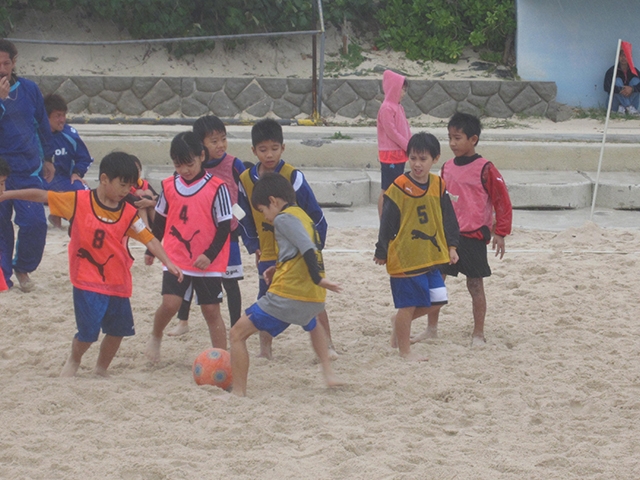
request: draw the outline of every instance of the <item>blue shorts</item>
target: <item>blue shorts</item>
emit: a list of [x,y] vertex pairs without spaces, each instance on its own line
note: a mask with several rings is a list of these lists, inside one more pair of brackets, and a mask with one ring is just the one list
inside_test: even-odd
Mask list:
[[396,178],[403,174],[405,169],[405,163],[398,163],[392,164],[384,163],[380,163],[381,167],[381,188],[384,192],[389,188]]
[[[244,311],[249,319],[258,330],[267,332],[274,338],[288,328],[291,324],[282,321],[266,313],[255,303]],[[302,327],[306,331],[312,331],[316,326],[316,320],[314,317],[307,325]]]
[[131,336],[135,334],[132,311],[129,298],[111,296],[84,290],[73,287],[74,307],[78,332],[75,336],[80,342],[94,342],[98,340],[100,329],[105,334],[117,337]]
[[392,294],[395,308],[422,307],[428,307],[434,305],[444,305],[448,301],[446,288],[441,273],[436,269],[417,276],[400,278],[392,277],[390,279]]
[[265,262],[260,261],[258,264],[259,281],[259,285],[258,300],[265,295],[268,289],[268,286],[265,281],[263,277],[264,271],[271,267],[276,265],[276,261],[263,261]]

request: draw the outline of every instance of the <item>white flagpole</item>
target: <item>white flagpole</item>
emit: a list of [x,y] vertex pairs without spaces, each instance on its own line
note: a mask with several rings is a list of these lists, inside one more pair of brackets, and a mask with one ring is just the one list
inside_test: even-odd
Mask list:
[[602,164],[607,132],[615,86],[617,75],[617,70],[622,40],[619,38],[617,47],[615,61],[613,71],[611,89],[609,93],[609,97],[606,118],[603,135],[599,159],[595,184],[593,194],[590,216],[590,220],[592,220],[596,201],[599,183],[599,178]]

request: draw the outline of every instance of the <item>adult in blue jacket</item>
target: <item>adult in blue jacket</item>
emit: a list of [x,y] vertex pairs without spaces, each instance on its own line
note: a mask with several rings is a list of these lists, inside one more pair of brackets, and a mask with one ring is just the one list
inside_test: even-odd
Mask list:
[[[54,168],[50,161],[53,154],[52,145],[52,135],[41,92],[35,83],[16,75],[14,71],[17,55],[17,48],[9,41],[0,38],[0,154],[9,164],[11,172],[6,181],[6,190],[12,190],[28,188],[43,188],[41,175],[49,181],[53,178]],[[46,240],[47,226],[43,204],[16,200],[0,203],[0,264],[8,286],[12,286],[11,276],[14,271],[23,291],[31,291],[35,285],[28,275],[38,267],[41,260]],[[18,232],[14,255],[14,230],[11,218],[14,212]]]

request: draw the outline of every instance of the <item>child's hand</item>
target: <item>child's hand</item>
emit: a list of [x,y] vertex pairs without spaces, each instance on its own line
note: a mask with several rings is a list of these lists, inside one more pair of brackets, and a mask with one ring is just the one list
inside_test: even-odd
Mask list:
[[373,258],[373,259],[376,264],[379,265],[385,265],[386,263],[386,259],[380,259],[376,257]]
[[205,270],[206,269],[210,266],[211,262],[211,261],[206,255],[202,254],[200,254],[194,263],[193,266],[201,270]]
[[140,200],[134,202],[134,205],[139,209],[144,208],[155,207],[156,206],[156,202],[150,199],[145,198],[141,198]]
[[505,241],[504,237],[496,234],[494,234],[492,244],[492,249],[495,250],[495,254],[496,258],[499,254],[499,258],[502,259],[504,255],[505,251]]
[[177,277],[178,277],[178,281],[180,284],[183,280],[183,272],[172,263],[171,262],[167,262],[167,264],[165,264],[166,267],[169,272]]
[[153,265],[155,257],[151,255],[145,254],[144,259],[144,264],[148,266]]
[[3,100],[7,98],[10,90],[11,85],[10,87],[9,77],[7,76],[2,76],[4,77],[0,77],[0,99],[4,99]]
[[269,285],[271,284],[276,268],[275,266],[272,266],[268,268],[263,272],[263,278],[266,284]]
[[321,278],[323,279],[317,284],[320,286],[328,290],[330,290],[334,292],[339,293],[342,291],[342,287],[338,284],[330,281],[325,278]]
[[449,250],[450,261],[449,264],[455,264],[458,262],[459,258],[458,254],[457,253],[457,249],[453,247],[450,247]]
[[86,181],[81,177],[77,174],[75,173],[71,175],[70,182],[73,183],[76,181],[79,181],[86,185]]
[[46,181],[50,183],[53,179],[55,174],[55,167],[53,163],[54,162],[44,161],[43,163],[42,172],[42,176]]

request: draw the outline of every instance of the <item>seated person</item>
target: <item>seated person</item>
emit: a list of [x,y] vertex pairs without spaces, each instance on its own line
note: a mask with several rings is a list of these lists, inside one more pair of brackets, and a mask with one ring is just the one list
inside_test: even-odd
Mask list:
[[[623,47],[620,52],[617,72],[615,81],[614,92],[611,111],[624,114],[640,115],[640,79],[637,71],[633,65],[633,59],[626,56],[631,57],[631,52],[629,48],[627,53]],[[604,89],[608,94],[611,90],[614,65],[605,73],[604,84]]]

